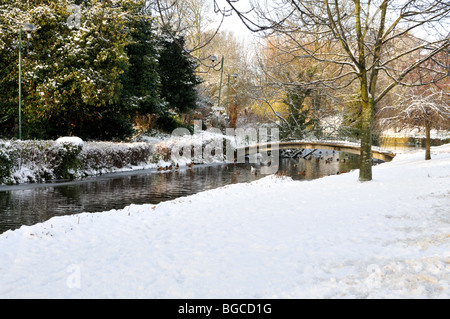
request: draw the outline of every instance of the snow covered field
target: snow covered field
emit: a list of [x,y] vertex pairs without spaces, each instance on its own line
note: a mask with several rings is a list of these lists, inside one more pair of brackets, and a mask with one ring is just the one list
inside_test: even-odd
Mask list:
[[359,184],[357,172],[301,183],[271,176],[252,183],[233,185],[156,205],[130,206],[123,210],[54,218],[44,223],[0,234],[0,298],[450,298],[450,145],[433,148],[431,161],[424,162],[424,151],[399,155],[392,162],[374,167],[374,181]]

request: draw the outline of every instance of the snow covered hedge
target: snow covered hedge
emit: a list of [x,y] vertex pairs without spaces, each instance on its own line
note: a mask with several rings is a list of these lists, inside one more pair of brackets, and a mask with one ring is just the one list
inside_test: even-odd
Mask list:
[[11,183],[11,173],[13,172],[15,165],[16,161],[14,157],[13,147],[12,149],[11,143],[7,142],[0,142],[0,183],[2,184],[7,183]]
[[81,162],[80,167],[83,172],[88,175],[95,175],[99,173],[105,173],[113,170],[117,170],[141,166],[144,168],[155,163],[155,155],[153,151],[153,145],[144,142],[130,143],[89,142],[91,143],[85,143],[84,147],[79,156]]
[[[215,133],[202,131],[198,134],[166,137],[162,140],[158,138],[144,138],[142,142],[124,143],[100,142],[84,142],[80,139],[75,137],[66,137],[53,141],[23,141],[19,140],[7,141],[0,140],[0,184],[36,183],[61,179],[74,179],[120,171],[155,168],[159,166],[166,166],[177,163],[181,166],[193,163],[199,164],[216,163],[221,163],[226,160],[222,151],[225,139],[229,139],[231,144],[235,143],[234,138]],[[175,150],[186,151],[186,155],[173,158],[171,152]]]
[[60,138],[56,141],[4,141],[0,140],[0,184],[14,184],[30,182],[41,182],[59,179],[73,179],[125,169],[140,165],[143,169],[152,164],[154,159],[153,146],[147,143],[115,143],[83,142],[80,138]]
[[59,166],[56,162],[57,154],[54,143],[47,141],[0,141],[0,160],[1,164],[0,175],[0,183],[5,184],[15,184],[21,182],[28,181],[32,182],[50,179],[53,171],[48,168]]
[[[205,131],[200,131],[193,135],[189,134],[183,135],[174,135],[156,144],[155,145],[155,152],[165,161],[169,161],[176,162],[180,165],[184,165],[192,163],[200,164],[223,163],[226,159],[223,151],[225,140],[229,140],[231,146],[234,147],[236,146],[234,137],[227,136],[220,133]],[[172,152],[176,152],[180,151],[182,155],[172,154]]]

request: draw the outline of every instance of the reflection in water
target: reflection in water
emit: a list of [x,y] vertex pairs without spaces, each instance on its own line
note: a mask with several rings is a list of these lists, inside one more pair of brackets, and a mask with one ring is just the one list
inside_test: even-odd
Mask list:
[[412,143],[398,143],[391,141],[383,144],[383,148],[394,152],[395,153],[413,152],[416,151],[421,150],[425,150],[425,147],[421,145]]
[[[15,229],[23,225],[32,225],[49,219],[54,216],[68,215],[84,212],[100,212],[115,209],[121,209],[131,204],[154,204],[211,189],[231,184],[253,181],[266,176],[258,174],[258,166],[253,165],[257,170],[252,170],[250,164],[232,164],[226,165],[195,166],[191,169],[181,169],[163,173],[152,171],[129,172],[89,179],[83,181],[55,184],[38,184],[0,187],[0,234],[9,229]],[[358,156],[348,154],[328,153],[317,151],[313,156],[306,159],[281,159],[279,170],[296,180],[310,180],[330,175],[347,172],[358,167]]]

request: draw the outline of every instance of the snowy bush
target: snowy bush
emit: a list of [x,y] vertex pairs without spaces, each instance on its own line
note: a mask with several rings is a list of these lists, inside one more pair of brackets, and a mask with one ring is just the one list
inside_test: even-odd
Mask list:
[[77,177],[77,172],[80,165],[80,161],[78,157],[83,147],[83,141],[76,137],[65,137],[57,140],[55,144],[56,152],[57,155],[56,160],[53,164],[55,174],[56,178],[61,179],[73,179]]
[[68,137],[52,141],[0,141],[0,184],[36,183],[59,179],[74,179],[88,176],[117,171],[125,169],[154,167],[161,157],[153,153],[153,145],[148,143],[126,143],[84,142],[78,138]]
[[53,151],[50,149],[54,142],[44,141],[0,141],[0,160],[1,164],[0,173],[0,184],[13,184],[23,182],[37,182],[53,178],[53,171],[50,169],[53,156]]
[[11,177],[13,171],[16,165],[16,155],[12,146],[9,142],[0,142],[0,184],[12,184],[13,180]]
[[[155,168],[158,166],[174,164],[185,165],[192,163],[211,163],[224,161],[223,147],[225,139],[230,137],[210,132],[203,132],[199,134],[172,137],[157,143],[158,139],[153,138],[147,142],[121,143],[103,142],[84,142],[80,139],[75,137],[66,137],[53,141],[23,141],[19,140],[11,141],[0,141],[0,184],[37,183],[59,179],[74,179],[114,172],[128,170]],[[171,152],[179,150],[187,151],[186,158],[180,157],[177,161]]]
[[47,180],[51,180],[55,178],[53,167],[58,160],[58,156],[54,141],[41,141],[28,140],[24,141],[15,141],[14,144],[17,151],[17,166],[18,170],[12,175],[18,184],[23,181],[32,182],[41,182]]
[[126,167],[142,165],[146,165],[150,163],[152,157],[153,149],[152,145],[145,143],[121,143],[94,142],[90,143],[86,143],[79,157],[81,162],[81,169],[86,172],[98,171],[99,172],[107,172],[113,169],[121,169]]
[[163,160],[175,162],[181,165],[192,163],[202,164],[218,162],[222,162],[225,160],[223,152],[224,143],[226,139],[230,140],[231,144],[235,143],[234,137],[232,137],[213,132],[206,131],[202,131],[193,135],[189,134],[181,135],[175,135],[155,145],[156,152],[162,156]]

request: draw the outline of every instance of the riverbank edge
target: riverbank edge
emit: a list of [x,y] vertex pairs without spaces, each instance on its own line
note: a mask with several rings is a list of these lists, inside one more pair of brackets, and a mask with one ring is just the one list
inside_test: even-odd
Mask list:
[[190,147],[204,149],[211,145],[212,150],[219,143],[223,142],[226,136],[220,134],[204,131],[195,134],[180,136],[144,137],[132,142],[86,142],[76,137],[63,137],[55,141],[49,140],[0,140],[0,185],[16,185],[34,183],[45,183],[66,180],[72,181],[106,174],[154,169],[165,171],[179,167],[202,164],[226,163],[223,154],[212,155],[205,159],[200,151],[200,156],[190,156],[173,159],[170,152],[175,148],[180,150],[186,147]]
[[162,160],[162,155],[156,153],[153,144],[144,142],[130,143],[94,142],[71,143],[69,139],[59,141],[48,140],[44,141],[28,140],[23,141],[19,140],[9,141],[0,140],[0,185],[16,185],[30,183],[39,183],[54,182],[60,180],[76,180],[108,173],[156,168]]
[[[80,180],[90,177],[101,176],[105,174],[155,169],[165,171],[171,168],[180,167],[194,164],[205,164],[204,158],[193,157],[188,160],[175,163],[171,158],[170,151],[173,147],[181,148],[187,145],[204,148],[209,145],[222,141],[226,136],[209,132],[202,131],[197,134],[186,136],[145,137],[134,142],[85,142],[75,137],[64,137],[55,141],[47,140],[0,140],[0,185],[16,185]],[[208,158],[208,163],[226,163],[225,159],[219,155]],[[287,152],[286,157],[294,155]]]

